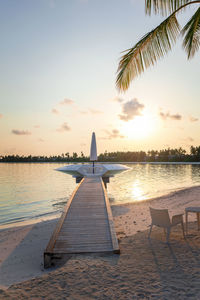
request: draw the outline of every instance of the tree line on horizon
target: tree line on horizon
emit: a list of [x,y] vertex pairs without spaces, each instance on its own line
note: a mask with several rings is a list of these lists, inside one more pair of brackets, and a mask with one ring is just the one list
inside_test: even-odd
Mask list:
[[[150,150],[146,152],[144,151],[122,151],[108,152],[106,151],[98,156],[98,161],[101,162],[200,162],[200,146],[190,146],[190,153],[187,153],[187,151],[181,147],[177,149],[177,148],[173,149],[169,148],[161,150]],[[22,155],[23,156],[17,155],[0,155],[0,162],[90,162],[89,156],[85,156],[83,152],[79,155],[74,151],[71,156],[69,152],[67,152],[60,155],[48,156],[34,156],[30,155],[26,156]]]

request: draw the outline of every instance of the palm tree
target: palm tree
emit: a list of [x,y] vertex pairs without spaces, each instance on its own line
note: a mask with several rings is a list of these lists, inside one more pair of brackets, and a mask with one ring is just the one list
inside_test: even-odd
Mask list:
[[[172,45],[176,42],[177,38],[180,34],[183,36],[183,47],[187,54],[188,59],[192,58],[199,48],[200,44],[200,1],[182,0],[145,0],[145,13],[151,15],[152,11],[156,14],[167,15],[167,18],[158,26],[143,37],[136,45],[129,49],[124,51],[125,53],[121,58],[119,63],[116,84],[119,90],[124,91],[128,89],[132,80],[150,66],[155,64],[156,61],[164,56],[171,49]],[[178,13],[190,6],[195,4],[199,6],[194,14],[185,26],[181,29],[177,19]]]

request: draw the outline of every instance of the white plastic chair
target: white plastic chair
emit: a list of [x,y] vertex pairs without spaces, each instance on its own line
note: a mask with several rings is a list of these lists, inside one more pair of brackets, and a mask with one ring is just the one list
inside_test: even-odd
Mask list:
[[183,221],[183,214],[175,215],[172,217],[172,221],[170,221],[170,219],[168,209],[155,209],[150,207],[150,213],[152,221],[148,237],[150,238],[150,237],[152,230],[153,225],[164,228],[164,231],[167,230],[166,241],[168,244],[171,230],[171,228],[174,226],[181,224],[184,238],[185,238],[185,235]]

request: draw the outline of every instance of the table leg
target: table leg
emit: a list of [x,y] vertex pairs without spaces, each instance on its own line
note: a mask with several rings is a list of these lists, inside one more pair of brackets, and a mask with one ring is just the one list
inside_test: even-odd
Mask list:
[[198,226],[198,230],[200,230],[200,213],[198,211],[197,214],[197,220]]
[[188,212],[186,210],[186,234],[188,234]]

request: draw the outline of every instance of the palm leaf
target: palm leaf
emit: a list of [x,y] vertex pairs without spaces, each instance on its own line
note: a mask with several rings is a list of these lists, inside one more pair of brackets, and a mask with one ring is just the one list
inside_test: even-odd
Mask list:
[[145,0],[145,8],[146,14],[147,14],[151,15],[152,11],[156,14],[160,14],[165,15],[173,13],[173,12],[189,3],[190,3],[194,2],[190,0]]
[[154,65],[156,61],[162,57],[171,49],[171,45],[175,42],[180,30],[178,22],[175,15],[172,14],[153,30],[147,34],[132,48],[125,51],[127,54],[123,55],[119,63],[116,84],[119,90],[127,90],[129,86],[131,81],[137,76],[144,71],[144,69],[150,67],[148,66]]
[[193,57],[196,52],[199,48],[200,44],[200,7],[188,22],[185,26],[182,31],[182,34],[185,35],[184,41],[183,42],[183,46],[185,49],[188,55],[188,59]]

